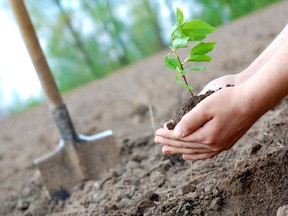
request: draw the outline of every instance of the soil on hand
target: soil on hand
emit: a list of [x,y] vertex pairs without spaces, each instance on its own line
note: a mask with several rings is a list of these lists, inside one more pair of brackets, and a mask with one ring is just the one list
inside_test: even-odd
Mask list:
[[[42,216],[83,215],[104,216],[133,215],[158,216],[191,215],[212,216],[255,215],[268,216],[275,215],[284,216],[288,203],[288,98],[284,99],[279,105],[263,116],[231,150],[224,152],[210,160],[189,162],[183,161],[180,156],[162,155],[160,146],[154,144],[154,129],[151,118],[158,127],[171,118],[173,111],[187,99],[187,93],[180,94],[181,90],[174,82],[173,77],[169,80],[163,59],[167,50],[111,75],[67,94],[64,98],[78,133],[92,134],[112,128],[123,162],[117,165],[102,179],[80,182],[74,189],[70,197],[64,201],[52,201],[39,172],[33,164],[33,160],[55,149],[59,140],[59,134],[45,105],[2,121],[0,125],[0,215]],[[288,19],[288,0],[281,3],[222,27],[211,36],[219,45],[213,54],[214,61],[208,67],[214,70],[196,74],[190,82],[197,93],[211,80],[217,77],[241,71],[250,64],[284,27]]]
[[184,115],[190,111],[199,103],[207,97],[214,93],[215,91],[208,90],[205,94],[203,94],[191,97],[183,106],[179,112],[173,117],[173,119],[166,124],[166,127],[170,130],[174,129],[175,127],[180,121]]

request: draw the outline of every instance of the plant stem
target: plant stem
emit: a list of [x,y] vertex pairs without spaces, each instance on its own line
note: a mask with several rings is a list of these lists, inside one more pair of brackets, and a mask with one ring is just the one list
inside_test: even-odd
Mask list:
[[[186,79],[185,75],[182,76],[182,77],[184,81],[187,86],[189,85]],[[194,96],[191,90],[189,88],[188,90],[192,98],[194,98]]]
[[[179,55],[177,54],[175,50],[172,50],[176,57],[179,63],[181,68],[180,68],[182,72],[184,70],[183,65],[181,62]],[[181,75],[181,76],[183,79],[186,85],[189,86],[189,85],[185,76],[186,75]],[[191,90],[189,89],[188,88],[189,94],[190,94],[193,99],[194,97],[194,96]]]

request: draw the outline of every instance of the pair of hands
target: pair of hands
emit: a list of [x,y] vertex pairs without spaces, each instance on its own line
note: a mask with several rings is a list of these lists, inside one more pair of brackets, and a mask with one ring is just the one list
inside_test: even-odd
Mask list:
[[[209,96],[199,103],[194,109],[187,113],[177,125],[174,130],[168,130],[165,126],[156,131],[155,142],[158,144],[163,145],[162,150],[163,154],[182,154],[183,160],[201,160],[211,158],[223,151],[228,150],[238,141],[257,120],[260,117],[254,114],[251,105],[251,97],[245,97],[244,84],[238,84],[236,75],[228,75],[212,81],[202,90],[200,94],[210,90],[215,90],[222,89]],[[236,85],[233,87],[226,88],[227,84]]]
[[[221,87],[222,89],[209,96],[199,103],[194,109],[187,113],[177,125],[174,130],[169,131],[166,127],[156,130],[155,143],[163,145],[162,150],[164,154],[182,154],[184,159],[189,160],[209,159],[223,151],[230,149],[263,114],[273,107],[286,96],[288,95],[288,24],[283,30],[249,67],[237,75],[230,75],[219,78],[211,82],[204,88],[200,94],[205,92],[210,89],[217,90]],[[226,89],[226,84],[235,85]]]

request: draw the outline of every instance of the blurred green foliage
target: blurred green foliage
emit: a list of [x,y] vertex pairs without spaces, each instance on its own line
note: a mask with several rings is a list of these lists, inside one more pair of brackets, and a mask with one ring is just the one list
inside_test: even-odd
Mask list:
[[[46,0],[38,1],[26,0],[28,6],[38,33],[43,42],[43,46],[53,72],[61,92],[65,92],[92,80],[100,78],[121,67],[129,64],[146,57],[168,46],[163,39],[165,34],[169,34],[170,29],[164,31],[163,26],[164,24],[172,26],[174,21],[175,6],[180,3],[188,9],[190,18],[198,18],[216,26],[234,19],[268,5],[279,0],[261,0],[257,1],[241,0],[236,1],[228,0],[202,0],[188,1],[180,0],[176,1],[166,0],[162,1],[148,0],[140,0],[136,1],[128,0]],[[165,17],[160,13],[165,7],[169,15]],[[193,11],[193,5],[197,4],[201,9],[197,11]]]
[[235,19],[252,12],[256,11],[269,5],[273,3],[281,1],[282,0],[259,0],[255,1],[247,0],[236,0],[238,1],[232,0],[195,0],[198,4],[202,6],[202,8],[200,12],[196,14],[196,16],[200,16],[203,20],[209,23],[214,26],[217,26]]
[[[70,0],[43,0],[39,1],[31,0],[26,0],[25,2],[30,13],[42,46],[59,88],[61,92],[66,92],[83,84],[102,77],[117,69],[153,54],[168,46],[167,35],[170,35],[170,29],[175,22],[175,8],[187,9],[188,14],[184,14],[191,19],[201,19],[209,23],[214,27],[281,0],[260,0],[256,1],[244,0],[196,0],[192,1],[178,0]],[[11,108],[12,112],[16,112],[25,109],[21,107],[30,107],[40,100],[32,100],[25,103],[16,100],[15,107],[20,107],[15,109]]]
[[26,1],[34,23],[36,27],[39,37],[43,39],[42,42],[46,55],[59,88],[61,92],[65,92],[92,80],[100,78],[121,67],[127,65],[158,51],[164,47],[158,18],[158,3],[153,1],[145,0],[138,1],[120,0],[79,0],[71,1],[51,0],[33,1]]
[[16,114],[26,110],[29,109],[33,108],[39,105],[43,100],[41,98],[37,97],[31,97],[25,100],[21,99],[17,93],[14,93],[12,97],[14,102],[13,104],[7,107],[7,110],[8,108],[10,114]]

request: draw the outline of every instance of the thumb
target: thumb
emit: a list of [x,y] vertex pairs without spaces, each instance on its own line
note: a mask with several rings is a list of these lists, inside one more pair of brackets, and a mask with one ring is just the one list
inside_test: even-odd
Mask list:
[[182,138],[189,135],[201,127],[208,121],[211,119],[203,110],[204,109],[199,108],[198,105],[196,107],[186,114],[184,115],[180,121],[176,126],[173,131],[173,133],[176,137],[181,138]]

